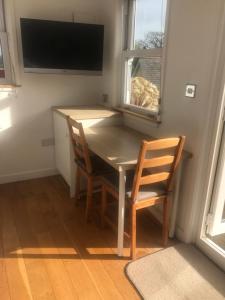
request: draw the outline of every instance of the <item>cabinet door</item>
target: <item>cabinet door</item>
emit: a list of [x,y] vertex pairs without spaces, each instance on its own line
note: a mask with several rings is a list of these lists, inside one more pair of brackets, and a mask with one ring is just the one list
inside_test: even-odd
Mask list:
[[55,154],[56,166],[59,172],[64,178],[70,187],[71,183],[71,157],[70,146],[69,133],[66,120],[64,117],[55,112],[54,113],[54,122],[55,144]]

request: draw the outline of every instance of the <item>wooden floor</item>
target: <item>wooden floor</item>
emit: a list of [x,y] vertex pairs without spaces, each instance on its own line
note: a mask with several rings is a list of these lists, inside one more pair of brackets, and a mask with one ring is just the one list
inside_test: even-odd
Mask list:
[[[75,207],[69,197],[68,188],[60,176],[55,176],[42,179],[38,179],[16,183],[0,185],[0,300],[53,299],[65,300],[76,299],[139,299],[138,295],[124,274],[124,267],[130,259],[127,257],[122,259],[116,256],[116,234],[110,229],[100,229],[98,217],[88,224],[84,224],[84,209],[82,205]],[[138,256],[161,249],[161,232],[159,227],[144,215],[139,217],[138,236]],[[128,247],[124,254],[129,255]]]

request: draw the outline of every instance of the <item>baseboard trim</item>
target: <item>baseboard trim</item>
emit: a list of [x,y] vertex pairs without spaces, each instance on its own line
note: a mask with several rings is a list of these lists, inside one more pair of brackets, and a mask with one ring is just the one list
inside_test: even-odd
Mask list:
[[175,231],[175,235],[178,240],[185,243],[189,243],[189,242],[185,237],[184,231],[179,227],[177,226]]
[[2,184],[14,182],[28,180],[38,178],[46,177],[58,174],[58,171],[55,169],[47,168],[49,169],[44,169],[29,171],[18,173],[4,175],[0,175],[0,184]]

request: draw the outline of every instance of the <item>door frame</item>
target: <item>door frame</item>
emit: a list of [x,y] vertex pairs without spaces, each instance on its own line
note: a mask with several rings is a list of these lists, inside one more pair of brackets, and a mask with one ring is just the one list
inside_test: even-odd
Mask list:
[[225,6],[224,4],[220,25],[219,23],[218,44],[215,59],[215,64],[212,88],[212,92],[210,96],[211,100],[211,113],[206,126],[207,134],[206,147],[204,147],[203,160],[208,163],[205,166],[202,171],[201,178],[203,178],[199,192],[199,198],[201,200],[197,208],[196,221],[196,229],[194,239],[196,245],[208,256],[223,269],[225,270],[225,253],[213,242],[206,236],[206,230],[208,214],[210,210],[211,199],[216,171],[217,163],[219,155],[220,145],[224,123],[223,119],[225,115]]
[[215,177],[213,191],[211,198],[211,202],[210,209],[206,222],[207,222],[207,234],[208,234],[213,237],[214,236],[221,234],[225,234],[225,224],[223,216],[223,214],[225,207],[225,199],[224,195],[225,185],[225,133],[225,119],[223,115],[223,128],[221,140],[220,145],[220,153],[219,153],[217,165]]

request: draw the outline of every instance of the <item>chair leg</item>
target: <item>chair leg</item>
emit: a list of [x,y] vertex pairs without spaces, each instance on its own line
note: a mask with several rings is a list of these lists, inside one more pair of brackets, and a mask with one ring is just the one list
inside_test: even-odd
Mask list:
[[105,213],[107,205],[107,194],[105,186],[103,184],[102,189],[102,196],[101,203],[102,201],[101,206],[101,225],[103,229],[105,226]]
[[75,205],[77,205],[80,198],[80,181],[81,173],[79,169],[79,167],[77,167],[76,179],[75,186]]
[[135,259],[136,255],[136,209],[134,205],[132,205],[131,210],[131,250],[130,248],[131,252],[131,259]]
[[87,223],[89,219],[89,216],[92,204],[93,190],[93,180],[92,178],[88,178],[87,189],[87,193],[86,208],[85,219]]
[[168,242],[168,238],[169,224],[169,205],[168,198],[166,198],[163,203],[163,246],[166,246]]

